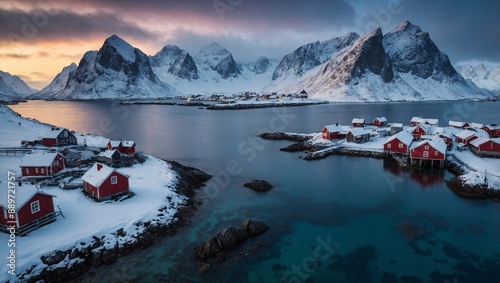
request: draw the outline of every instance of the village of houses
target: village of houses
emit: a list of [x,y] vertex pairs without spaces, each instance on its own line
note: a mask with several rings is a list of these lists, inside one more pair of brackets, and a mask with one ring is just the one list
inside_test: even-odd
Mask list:
[[[4,137],[0,151],[1,183],[3,183],[0,198],[0,231],[0,241],[7,242],[11,233],[10,227],[15,226],[15,230],[17,246],[29,246],[31,249],[16,249],[16,274],[32,266],[41,264],[40,257],[59,249],[68,249],[85,243],[90,244],[96,236],[101,240],[102,248],[113,247],[132,241],[146,228],[140,223],[169,223],[174,219],[179,207],[186,203],[186,197],[176,193],[177,174],[167,162],[141,153],[136,153],[136,144],[132,141],[109,140],[103,137],[91,135],[83,135],[61,128],[57,128],[21,117],[5,107],[0,106],[0,134]],[[7,190],[7,172],[15,174],[15,212],[13,217]],[[8,245],[0,245],[0,253],[8,254]],[[7,274],[7,265],[1,265],[0,272]],[[64,263],[69,264],[77,259],[65,258]],[[117,230],[123,231],[120,237],[115,234]]]
[[463,168],[467,173],[461,176],[464,183],[472,185],[485,184],[490,188],[500,190],[500,125],[490,124],[485,125],[477,123],[456,121],[449,121],[448,126],[440,126],[438,119],[414,117],[405,125],[401,123],[389,123],[385,117],[377,117],[369,124],[362,118],[354,118],[351,125],[332,124],[324,126],[321,132],[313,135],[312,143],[320,145],[327,148],[311,153],[321,155],[334,149],[345,149],[383,153],[387,156],[397,161],[400,166],[407,167],[416,167],[428,169],[442,169],[446,159]]

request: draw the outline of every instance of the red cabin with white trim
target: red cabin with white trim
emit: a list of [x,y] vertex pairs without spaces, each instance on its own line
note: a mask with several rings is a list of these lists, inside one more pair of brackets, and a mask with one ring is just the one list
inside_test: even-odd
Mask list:
[[490,155],[496,156],[500,156],[500,138],[493,138],[495,139],[487,138],[477,138],[469,143],[470,149],[476,154],[481,156]]
[[364,127],[365,123],[365,120],[361,118],[354,118],[352,121],[352,127]]
[[429,140],[424,140],[418,143],[410,149],[410,157],[413,159],[418,159],[431,160],[444,161],[446,156],[446,149],[447,147],[445,143],[440,137],[435,137]]
[[384,117],[378,117],[374,119],[373,124],[375,126],[379,127],[386,126],[387,122],[387,119]]
[[116,170],[103,164],[97,163],[82,176],[85,192],[91,197],[98,201],[102,201],[110,199],[115,196],[125,194],[129,192],[129,183],[128,176],[119,172]]
[[491,124],[489,125],[484,125],[481,129],[485,130],[489,135],[492,138],[496,138],[500,137],[500,127],[499,125]]
[[413,136],[409,133],[405,131],[402,131],[391,137],[384,144],[384,150],[387,151],[395,153],[407,154],[413,140]]
[[478,136],[476,132],[474,131],[468,130],[464,130],[454,134],[457,143],[462,143],[466,145],[467,145],[472,141],[478,138]]
[[53,152],[43,152],[45,153],[26,154],[20,162],[21,174],[24,177],[49,177],[54,175],[58,173],[66,167],[65,159],[61,154]]
[[333,125],[325,125],[322,131],[322,135],[323,139],[333,140],[334,139],[342,139],[346,137],[346,133],[342,128],[340,125],[337,124]]

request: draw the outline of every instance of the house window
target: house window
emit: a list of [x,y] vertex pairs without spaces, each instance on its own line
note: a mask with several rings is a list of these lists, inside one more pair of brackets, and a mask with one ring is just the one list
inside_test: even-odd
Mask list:
[[27,173],[25,174],[29,174],[29,168],[26,168],[25,172]]
[[45,173],[45,169],[43,168],[41,168],[41,173],[44,174]]
[[38,168],[36,166],[35,171],[35,173],[38,174]]
[[40,209],[39,200],[37,200],[35,201],[30,204],[31,208],[31,213],[34,214],[40,211]]
[[113,185],[118,183],[117,180],[117,176],[112,176],[111,179],[111,184],[113,184]]
[[429,148],[429,146],[427,145],[423,148],[426,150],[430,149]]
[[424,151],[423,153],[423,157],[429,157],[429,152],[428,151]]
[[399,148],[402,149],[403,147],[403,143],[399,143]]
[[438,151],[435,151],[435,154],[433,155],[437,156],[438,155]]
[[391,144],[389,144],[391,143],[387,144],[387,148],[391,148]]
[[59,166],[59,160],[56,160],[55,162],[55,166]]

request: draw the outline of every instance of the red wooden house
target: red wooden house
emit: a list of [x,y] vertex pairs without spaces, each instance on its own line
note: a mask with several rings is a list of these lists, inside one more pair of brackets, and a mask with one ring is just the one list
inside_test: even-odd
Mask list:
[[449,121],[448,125],[451,127],[460,128],[465,128],[470,126],[469,123],[465,122],[457,121]]
[[476,132],[474,131],[468,130],[464,130],[454,134],[457,143],[462,143],[466,145],[467,145],[472,141],[478,138],[478,136]]
[[374,119],[373,124],[374,126],[383,127],[381,126],[386,126],[387,122],[387,119],[384,117],[378,117]]
[[107,149],[110,150],[117,150],[121,153],[130,155],[135,153],[135,149],[136,145],[134,141],[123,141],[109,140],[107,145]]
[[354,118],[352,121],[352,127],[364,127],[365,123],[365,120],[361,118]]
[[425,118],[419,117],[412,117],[412,119],[410,121],[410,126],[416,126],[420,124],[434,125],[438,125],[438,119]]
[[413,136],[409,133],[405,131],[402,131],[391,137],[384,144],[384,150],[387,151],[395,153],[407,154],[413,140]]
[[341,126],[338,123],[334,125],[327,125],[323,128],[322,133],[323,140],[324,139],[332,140],[335,139],[341,139],[346,137],[346,133]]
[[129,192],[129,181],[127,176],[108,166],[96,162],[93,167],[86,172],[82,177],[85,192],[91,197],[98,201],[108,200],[115,196],[126,194]]
[[443,133],[439,133],[438,136],[443,139],[443,140],[446,144],[448,147],[452,142],[452,138],[451,134],[446,132],[441,132]]
[[52,129],[46,132],[42,135],[42,144],[45,146],[50,147],[54,146],[71,145],[75,145],[77,144],[77,140],[73,133],[66,129],[54,128],[52,128]]
[[469,143],[469,146],[472,152],[479,156],[487,156],[500,157],[500,138],[493,138],[495,139],[487,138],[477,138]]
[[54,196],[36,189],[34,186],[24,186],[16,191],[16,207],[14,211],[14,218],[10,217],[8,206],[7,193],[0,195],[0,230],[7,232],[6,228],[11,225],[15,225],[17,234],[25,235],[33,230],[56,220],[56,213],[55,213],[53,200]]
[[61,154],[54,152],[43,152],[45,153],[26,154],[20,162],[21,174],[24,177],[49,177],[54,175],[58,173],[66,167],[65,159]]
[[489,125],[485,125],[481,128],[484,130],[488,133],[491,138],[495,138],[500,137],[500,126],[495,124],[491,124]]
[[411,164],[415,160],[419,160],[420,164],[424,161],[431,161],[431,167],[434,161],[440,161],[440,167],[443,167],[446,155],[446,151],[447,147],[444,141],[440,137],[436,136],[429,140],[424,140],[412,146],[410,150],[410,154]]
[[431,130],[431,126],[427,124],[421,123],[411,130],[410,131],[410,132],[413,136],[415,140],[419,140],[421,137],[422,136],[427,135],[429,134]]

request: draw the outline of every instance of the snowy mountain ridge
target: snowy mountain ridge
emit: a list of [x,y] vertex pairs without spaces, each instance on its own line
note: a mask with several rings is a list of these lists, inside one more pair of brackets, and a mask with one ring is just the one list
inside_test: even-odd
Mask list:
[[500,95],[500,65],[487,69],[483,63],[479,63],[476,67],[469,65],[458,65],[457,69],[465,79],[471,80],[475,85],[481,89],[491,92],[497,95]]

